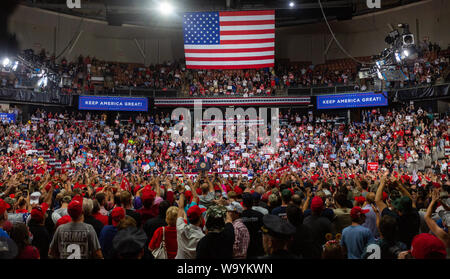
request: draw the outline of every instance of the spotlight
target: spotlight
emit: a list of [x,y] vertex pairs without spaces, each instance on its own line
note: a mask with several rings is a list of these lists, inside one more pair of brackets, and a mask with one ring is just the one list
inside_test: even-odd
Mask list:
[[16,71],[18,67],[18,62],[17,60],[14,64],[14,66],[12,68],[13,71]]
[[174,7],[171,3],[167,2],[161,2],[159,5],[159,9],[162,14],[167,15],[171,14],[174,10]]
[[408,35],[404,35],[403,38],[403,44],[406,45],[410,45],[414,44],[414,36],[411,34],[406,34]]
[[6,67],[10,65],[11,61],[10,62],[9,58],[5,57],[7,58],[4,58],[2,62],[4,68],[5,67]]
[[402,59],[399,53],[397,52],[395,52],[395,56],[397,63],[400,63]]
[[408,50],[404,50],[403,53],[405,57],[408,57],[410,53],[409,52]]
[[48,83],[48,78],[49,77],[45,76],[41,78],[40,78],[37,84],[38,87],[46,87]]
[[293,8],[295,5],[295,3],[291,1],[289,4],[289,7]]

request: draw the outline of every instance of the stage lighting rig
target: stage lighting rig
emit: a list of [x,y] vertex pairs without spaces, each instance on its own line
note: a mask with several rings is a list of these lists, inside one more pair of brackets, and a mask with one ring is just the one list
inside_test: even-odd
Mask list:
[[385,41],[390,47],[385,49],[377,56],[371,57],[376,61],[374,66],[370,68],[362,68],[359,73],[359,77],[362,79],[367,78],[374,78],[387,81],[401,81],[409,79],[402,71],[401,67],[409,61],[415,60],[418,56],[418,52],[415,44],[414,35],[410,32],[408,24],[401,23],[396,26],[402,31],[395,29],[386,36]]

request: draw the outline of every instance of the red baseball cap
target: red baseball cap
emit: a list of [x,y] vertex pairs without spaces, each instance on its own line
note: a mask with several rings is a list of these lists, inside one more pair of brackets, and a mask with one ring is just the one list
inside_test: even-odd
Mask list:
[[272,188],[277,186],[277,184],[276,180],[272,179],[268,181],[269,186],[272,187]]
[[190,202],[193,196],[191,191],[187,190],[189,191],[185,191],[184,194],[187,201]]
[[238,187],[240,186],[236,186],[234,187],[234,191],[237,195],[241,195],[243,192],[242,188]]
[[124,218],[125,218],[125,210],[121,207],[115,207],[112,211],[111,213],[112,223],[113,226],[117,226],[118,223]]
[[436,182],[434,182],[433,181],[432,186],[436,188],[440,188],[441,186],[441,184]]
[[412,256],[416,259],[445,259],[447,255],[446,248],[445,244],[441,240],[435,236],[431,234],[427,233],[421,233],[423,234],[416,235],[412,241],[411,248],[411,252]]
[[11,207],[11,206],[2,199],[0,199],[0,215],[4,214],[5,211]]
[[350,215],[352,219],[357,219],[359,218],[361,214],[365,214],[369,212],[371,210],[367,209],[362,209],[360,208],[362,207],[356,206],[351,209]]
[[65,224],[71,222],[72,220],[70,216],[71,215],[64,215],[63,217],[59,218],[56,224],[56,228],[63,224]]
[[142,199],[143,201],[148,200],[154,200],[156,196],[156,192],[152,190],[150,190],[144,189],[142,192]]
[[315,196],[312,200],[311,205],[311,209],[313,212],[320,211],[323,207],[323,201],[321,197],[317,196]]
[[207,209],[203,208],[198,207],[200,206],[194,205],[190,207],[187,212],[188,219],[199,219],[202,214],[202,213],[206,211],[206,210]]
[[356,196],[358,197],[354,197],[355,201],[359,203],[364,203],[365,202],[365,198],[362,196]]
[[83,200],[81,196],[77,195],[78,196],[75,196],[69,204],[68,207],[68,213],[72,219],[77,219],[82,213],[82,204]]
[[46,211],[47,211],[48,207],[49,207],[47,203],[42,203],[42,205],[36,207],[31,210],[31,218],[37,220],[38,222],[42,222],[44,220]]

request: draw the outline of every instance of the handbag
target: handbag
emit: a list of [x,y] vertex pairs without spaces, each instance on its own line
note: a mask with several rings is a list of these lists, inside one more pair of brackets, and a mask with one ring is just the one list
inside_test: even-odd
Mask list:
[[165,227],[163,227],[163,237],[161,242],[159,248],[156,249],[152,251],[152,255],[153,255],[155,259],[168,259],[167,252],[165,244]]

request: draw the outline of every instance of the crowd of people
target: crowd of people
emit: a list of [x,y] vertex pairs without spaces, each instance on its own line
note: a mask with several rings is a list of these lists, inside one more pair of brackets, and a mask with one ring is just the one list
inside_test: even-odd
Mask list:
[[[107,114],[37,111],[24,123],[3,123],[0,127],[0,227],[0,241],[5,249],[0,250],[0,258],[41,259],[88,259],[93,258],[118,259],[206,259],[299,258],[326,259],[335,258],[362,259],[447,258],[450,245],[450,212],[448,162],[444,149],[449,143],[448,129],[450,118],[410,107],[399,110],[365,110],[359,122],[341,123],[326,115],[302,115],[293,111],[282,111],[279,118],[287,120],[279,129],[279,148],[277,154],[263,154],[262,144],[222,143],[178,143],[171,140],[170,129],[177,121],[171,119],[169,113],[140,114],[127,119],[108,119]],[[208,169],[204,170],[201,163],[207,163]]]
[[[257,70],[187,70],[183,61],[167,62],[157,65],[145,66],[141,64],[108,62],[99,60],[95,58],[80,56],[76,61],[69,61],[63,57],[58,63],[44,49],[37,55],[30,49],[25,51],[23,55],[29,61],[51,70],[62,78],[60,83],[53,85],[68,93],[111,92],[122,88],[164,90],[177,90],[188,96],[265,96],[274,94],[277,89],[344,86],[354,86],[355,90],[369,90],[372,83],[371,79],[358,79],[358,65],[350,59],[331,60],[324,64],[314,65],[309,62],[298,64],[279,61],[276,67]],[[448,70],[450,51],[440,49],[432,45],[422,51],[420,56],[416,61],[406,64],[401,68],[409,80],[396,83],[386,83],[387,87],[405,87],[436,84],[444,82],[449,74]],[[3,73],[0,86],[14,88],[25,86],[34,86],[37,81],[27,82],[37,74],[24,67],[20,67],[16,73]],[[371,57],[360,57],[366,62],[373,62]]]

